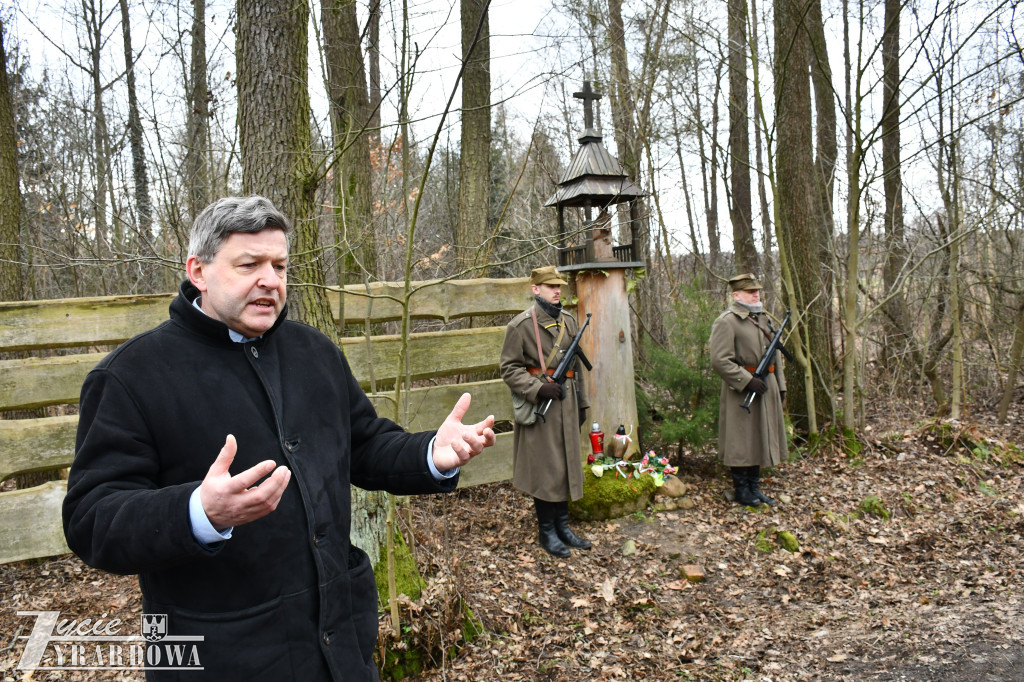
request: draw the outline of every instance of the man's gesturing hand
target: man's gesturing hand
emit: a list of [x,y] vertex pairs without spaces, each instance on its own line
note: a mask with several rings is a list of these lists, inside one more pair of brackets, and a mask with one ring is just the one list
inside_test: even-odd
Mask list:
[[457,402],[452,411],[438,430],[434,442],[432,456],[435,467],[440,471],[446,471],[463,465],[485,448],[494,444],[495,440],[493,414],[475,425],[464,425],[461,420],[471,404],[471,395],[465,392]]
[[[289,469],[285,466],[275,467],[275,462],[271,460],[264,461],[233,477],[228,471],[237,451],[237,444],[234,436],[229,434],[221,451],[209,470],[200,488],[200,500],[211,524],[219,530],[241,525],[263,517],[276,509],[291,476]],[[272,473],[261,485],[254,485],[261,479]]]

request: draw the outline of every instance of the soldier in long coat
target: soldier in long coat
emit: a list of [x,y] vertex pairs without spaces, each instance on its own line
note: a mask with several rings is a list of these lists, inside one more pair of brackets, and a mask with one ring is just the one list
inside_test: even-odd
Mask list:
[[[578,321],[561,309],[561,286],[568,283],[558,275],[553,265],[532,270],[531,289],[535,298],[533,305],[515,317],[507,326],[500,362],[501,376],[511,390],[535,405],[542,405],[550,398],[552,403],[544,419],[527,426],[514,424],[513,486],[534,498],[539,530],[539,542],[546,551],[557,557],[569,557],[571,548],[590,549],[591,543],[575,534],[568,526],[568,501],[579,499],[584,491],[580,441],[580,429],[586,418],[587,400],[584,394],[582,363],[578,361],[562,388],[548,379],[578,331]],[[546,373],[541,372],[541,358],[538,353],[538,335],[543,363]]]
[[[731,469],[737,502],[748,505],[775,504],[760,488],[760,467],[778,465],[788,454],[783,408],[786,386],[781,351],[777,355],[764,382],[754,376],[755,369],[770,341],[773,331],[760,299],[762,287],[754,275],[747,273],[729,279],[732,301],[713,323],[709,344],[712,367],[722,378],[719,423],[719,455],[723,463]],[[740,406],[749,390],[757,395],[748,412]]]

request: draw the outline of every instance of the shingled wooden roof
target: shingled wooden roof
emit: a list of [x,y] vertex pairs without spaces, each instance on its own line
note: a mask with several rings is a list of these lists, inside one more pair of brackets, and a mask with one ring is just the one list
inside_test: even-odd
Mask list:
[[603,144],[601,135],[589,127],[579,140],[581,145],[574,156],[566,172],[558,184],[558,188],[554,195],[546,202],[544,206],[573,206],[580,207],[589,205],[597,207],[629,201],[645,195],[637,185],[628,179],[618,159],[612,155]]

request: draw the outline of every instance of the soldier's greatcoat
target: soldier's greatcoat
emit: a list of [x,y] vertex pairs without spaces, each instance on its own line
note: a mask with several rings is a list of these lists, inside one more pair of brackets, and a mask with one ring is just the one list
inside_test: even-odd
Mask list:
[[[782,352],[776,353],[775,370],[765,380],[767,391],[755,399],[748,414],[740,405],[746,394],[745,389],[753,374],[747,367],[755,368],[771,340],[754,324],[754,319],[747,310],[733,300],[727,309],[720,314],[713,324],[709,343],[712,367],[723,379],[720,401],[719,430],[719,457],[728,467],[771,466],[779,464],[786,455],[787,448],[781,394],[786,390]],[[760,313],[757,317],[762,327],[768,329],[766,316]]]
[[[590,407],[584,393],[583,364],[577,360],[573,378],[565,380],[565,399],[553,401],[544,421],[539,420],[531,426],[514,425],[513,486],[531,496],[551,503],[579,499],[582,495],[583,479],[580,440],[579,407]],[[540,378],[529,373],[529,368],[540,368],[531,310],[536,309],[540,335],[541,349],[546,360],[550,355],[559,332],[556,321],[535,302],[531,308],[518,315],[508,324],[500,359],[500,370],[502,378],[510,388],[534,404],[538,402],[538,392],[542,384]],[[576,319],[563,311],[558,320],[566,326],[558,351],[547,367],[554,370],[578,330]]]

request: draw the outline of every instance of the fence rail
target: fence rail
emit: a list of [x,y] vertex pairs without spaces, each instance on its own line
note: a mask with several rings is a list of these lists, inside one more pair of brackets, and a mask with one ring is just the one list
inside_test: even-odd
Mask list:
[[[61,355],[0,361],[0,412],[22,411],[43,407],[78,404],[80,387],[86,375],[107,353],[96,349],[115,345],[165,320],[172,294],[0,303],[0,353],[57,350]],[[492,414],[499,420],[511,420],[511,407],[507,389],[501,380],[455,383],[451,377],[496,370],[504,333],[503,325],[411,334],[408,343],[408,371],[414,380],[437,379],[437,384],[410,390],[396,398],[392,390],[369,395],[381,415],[392,417],[413,431],[437,427],[463,391],[470,391],[474,398],[466,420],[471,423]],[[66,487],[62,480],[31,488],[0,493],[0,563],[67,553],[61,526],[61,505]],[[409,300],[410,317],[447,321],[476,316],[492,316],[521,311],[531,302],[527,278],[415,282]],[[77,414],[38,418],[0,419],[0,481],[19,474],[64,469],[73,461]],[[337,321],[344,302],[344,324],[377,323],[401,319],[404,284],[389,282],[333,289],[329,295]],[[401,337],[380,335],[367,338],[344,338],[341,343],[354,373],[364,387],[394,385],[400,367]],[[496,445],[462,469],[460,488],[511,478],[511,434],[499,434]]]

